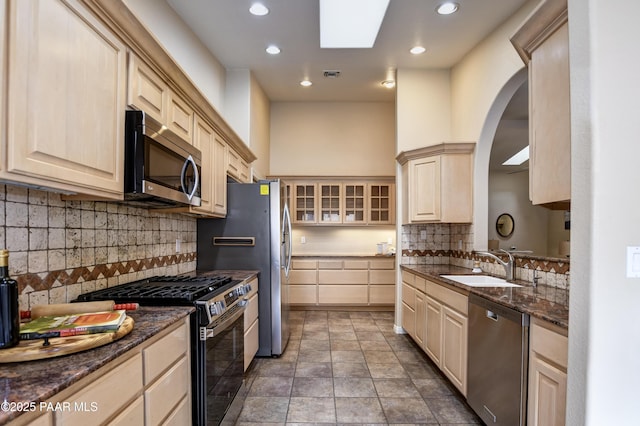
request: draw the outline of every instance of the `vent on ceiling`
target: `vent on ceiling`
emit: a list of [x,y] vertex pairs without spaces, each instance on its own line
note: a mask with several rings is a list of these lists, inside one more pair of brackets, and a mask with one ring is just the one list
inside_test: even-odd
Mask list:
[[341,72],[342,71],[336,70],[324,70],[323,73],[324,77],[327,78],[337,78],[340,76]]

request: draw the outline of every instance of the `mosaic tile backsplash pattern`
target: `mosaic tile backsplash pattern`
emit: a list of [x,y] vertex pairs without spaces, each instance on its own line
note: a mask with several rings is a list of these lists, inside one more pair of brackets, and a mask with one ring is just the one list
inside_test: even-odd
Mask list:
[[[160,213],[110,202],[64,201],[59,194],[9,185],[0,185],[0,247],[10,250],[10,275],[18,281],[20,294],[20,310],[26,310],[35,304],[65,303],[74,299],[81,293],[125,283],[155,275],[187,273],[196,269],[196,219],[184,215]],[[180,251],[176,253],[176,240],[180,240]]]
[[[402,256],[401,263],[410,265],[425,264],[449,264],[468,268],[472,268],[475,260],[480,260],[482,271],[498,276],[504,276],[504,268],[489,257],[473,255],[473,225],[445,224],[421,224],[419,225],[403,225],[402,230],[401,250]],[[531,256],[524,256],[516,255],[516,278],[532,283],[534,271],[540,279],[538,283],[557,288],[570,289],[570,264],[568,260],[564,262],[553,259]]]

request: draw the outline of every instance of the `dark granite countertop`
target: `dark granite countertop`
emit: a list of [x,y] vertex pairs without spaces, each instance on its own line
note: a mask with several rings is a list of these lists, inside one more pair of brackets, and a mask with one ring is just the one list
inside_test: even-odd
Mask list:
[[[77,382],[81,379],[180,320],[184,318],[194,311],[194,307],[141,307],[137,310],[128,312],[135,322],[133,330],[127,335],[116,341],[100,347],[77,353],[54,358],[18,363],[12,363],[0,364],[0,384],[1,402],[39,402],[44,401]],[[5,410],[5,404],[0,412],[0,425],[4,424],[22,414],[21,412]]]
[[304,254],[302,255],[293,255],[292,258],[365,258],[388,259],[396,259],[394,254],[381,255],[377,254]]
[[517,280],[513,282],[524,287],[471,287],[440,277],[440,275],[471,275],[471,269],[447,265],[401,265],[401,269],[415,273],[427,279],[434,280],[441,284],[459,289],[469,293],[473,293],[495,302],[537,318],[548,321],[566,329],[568,328],[569,308],[569,290],[540,285],[534,289],[529,282]]

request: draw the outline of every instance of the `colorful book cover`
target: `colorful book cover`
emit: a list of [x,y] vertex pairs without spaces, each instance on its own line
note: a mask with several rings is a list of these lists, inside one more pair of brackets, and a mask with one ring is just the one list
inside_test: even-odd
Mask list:
[[56,316],[44,316],[20,325],[20,339],[26,340],[56,337],[63,337],[79,335],[117,331],[120,326],[126,317],[126,310],[124,310],[84,313]]

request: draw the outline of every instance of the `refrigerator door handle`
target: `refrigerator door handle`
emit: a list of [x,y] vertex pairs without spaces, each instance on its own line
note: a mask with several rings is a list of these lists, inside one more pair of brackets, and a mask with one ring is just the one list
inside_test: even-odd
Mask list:
[[288,207],[288,204],[285,203],[284,207],[283,218],[283,234],[286,228],[286,235],[287,241],[284,241],[283,237],[283,242],[285,246],[285,263],[284,267],[285,271],[285,276],[288,278],[291,265],[292,252],[291,248],[292,240],[292,230],[291,219]]

